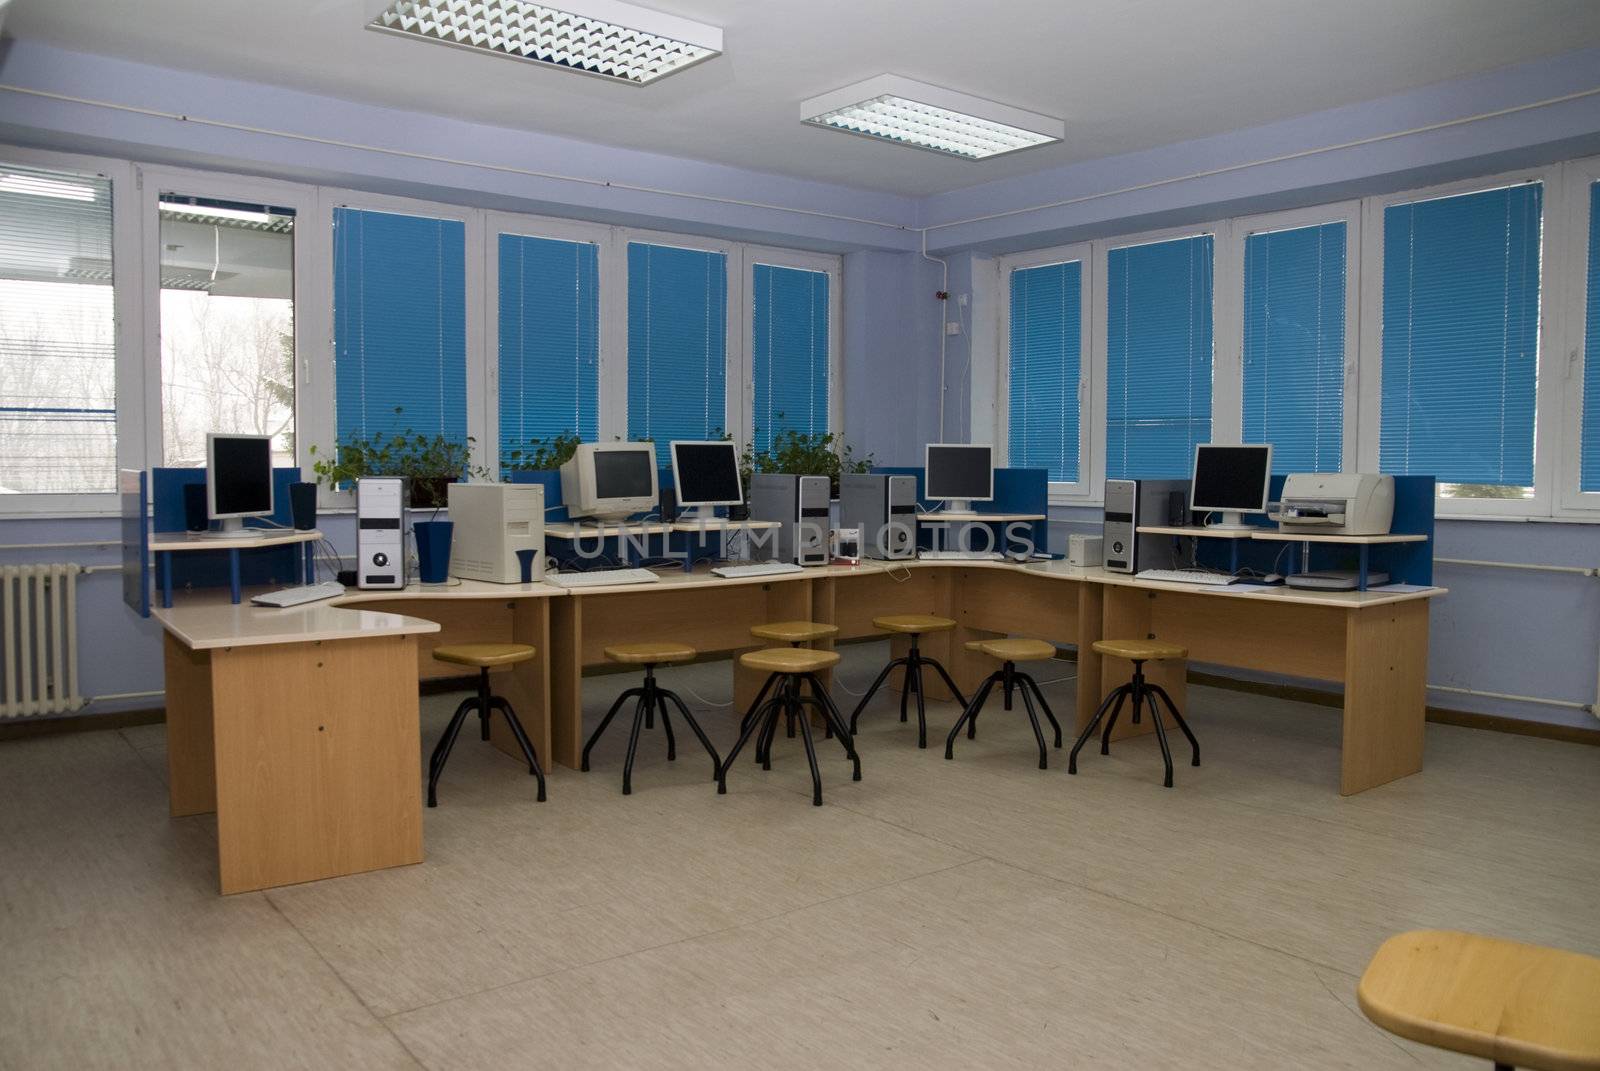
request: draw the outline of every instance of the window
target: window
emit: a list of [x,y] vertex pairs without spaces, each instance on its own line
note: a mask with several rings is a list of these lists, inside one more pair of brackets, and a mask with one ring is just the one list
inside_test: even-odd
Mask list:
[[25,493],[77,494],[114,491],[117,485],[111,183],[102,177],[0,164],[0,494]]
[[669,441],[719,438],[726,426],[726,371],[727,259],[724,253],[636,242],[628,245],[627,367],[628,440],[654,440],[661,465],[670,465]]
[[754,401],[753,440],[758,451],[768,450],[776,433],[786,430],[817,436],[829,432],[829,275],[824,272],[756,263],[752,268],[752,361]]
[[294,209],[162,193],[158,198],[160,249],[160,318],[163,454],[167,466],[198,467],[206,464],[206,433],[211,431],[272,435],[275,466],[294,466],[295,360],[294,310]]
[[570,433],[587,443],[598,440],[599,352],[599,250],[595,244],[503,233],[498,236],[498,275],[499,447],[502,460],[533,449],[532,442]]
[[1390,205],[1383,216],[1380,466],[1384,473],[1435,475],[1444,497],[1531,499],[1534,495],[1534,440],[1540,304],[1541,183]]
[[1346,225],[1343,221],[1248,235],[1244,244],[1243,384],[1243,442],[1272,444],[1275,473],[1340,471],[1343,449],[1346,288]]
[[1182,478],[1191,474],[1195,444],[1210,440],[1212,403],[1212,355],[1213,237],[1199,236],[1110,249],[1107,256],[1106,473],[1107,478]]
[[467,439],[465,364],[466,338],[465,265],[465,225],[459,220],[429,218],[340,207],[334,211],[334,309],[336,433],[339,440],[410,431],[463,444]]
[[1080,415],[1079,392],[1082,356],[1082,261],[1075,261],[1013,270],[1009,278],[1009,428],[1008,465],[1020,467],[1046,468],[1050,482],[1077,483],[1080,477]]
[[1600,492],[1600,181],[1588,185],[1589,221],[1587,237],[1586,296],[1584,336],[1585,340],[1580,459],[1580,491],[1585,492]]

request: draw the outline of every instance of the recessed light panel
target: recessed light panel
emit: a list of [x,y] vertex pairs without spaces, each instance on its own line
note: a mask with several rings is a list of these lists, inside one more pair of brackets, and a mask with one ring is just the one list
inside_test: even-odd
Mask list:
[[981,159],[1062,140],[1064,129],[1063,121],[896,76],[885,75],[803,102],[800,118],[807,123],[970,159]]
[[369,28],[597,75],[640,86],[722,53],[722,29],[613,0],[575,0],[563,9],[517,0],[395,0],[372,21]]

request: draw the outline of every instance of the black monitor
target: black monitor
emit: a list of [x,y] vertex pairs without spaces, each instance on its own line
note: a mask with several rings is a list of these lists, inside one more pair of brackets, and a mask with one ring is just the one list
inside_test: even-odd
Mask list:
[[960,513],[969,511],[971,500],[993,500],[993,446],[980,444],[927,444],[924,489],[927,499],[946,502],[945,512]]
[[242,525],[242,517],[270,516],[275,509],[273,479],[271,437],[262,435],[239,435],[207,433],[207,506],[210,519],[223,521],[221,529],[210,533],[215,536],[238,537],[250,534]]
[[651,499],[655,493],[655,458],[652,450],[647,447],[641,449],[599,451],[594,454],[594,484],[595,496],[600,499]]
[[736,443],[729,441],[672,441],[670,445],[675,488],[678,504],[687,507],[702,507],[701,516],[711,507],[719,505],[740,505],[744,502]]
[[1272,448],[1270,444],[1230,445],[1197,443],[1192,483],[1191,508],[1196,511],[1222,513],[1221,520],[1208,526],[1226,529],[1246,529],[1242,516],[1246,513],[1261,514],[1266,513],[1270,481]]

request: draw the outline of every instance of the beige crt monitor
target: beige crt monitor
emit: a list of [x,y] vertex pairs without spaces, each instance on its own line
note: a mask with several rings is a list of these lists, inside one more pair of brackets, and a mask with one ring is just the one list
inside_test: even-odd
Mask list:
[[447,491],[449,516],[453,523],[450,575],[460,578],[507,584],[522,582],[522,571],[519,551],[532,551],[531,581],[544,579],[545,508],[543,487],[536,484],[472,483],[450,483]]
[[634,514],[654,510],[658,505],[658,468],[654,443],[615,442],[578,444],[573,456],[560,467],[562,500],[572,518],[586,517],[601,521],[622,521]]

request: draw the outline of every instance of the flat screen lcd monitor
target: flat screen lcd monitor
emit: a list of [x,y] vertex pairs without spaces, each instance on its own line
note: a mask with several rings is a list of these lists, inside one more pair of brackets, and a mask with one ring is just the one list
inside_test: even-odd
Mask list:
[[673,441],[670,445],[676,494],[679,505],[686,507],[709,507],[721,505],[739,505],[743,503],[737,447],[732,441]]
[[1222,513],[1221,520],[1208,526],[1229,529],[1245,529],[1242,514],[1261,514],[1266,512],[1270,479],[1272,446],[1265,444],[1239,445],[1197,444],[1191,494],[1191,506],[1194,511]]
[[946,502],[946,512],[968,512],[972,500],[993,500],[993,446],[977,444],[928,444],[926,452],[925,482],[924,488],[927,499]]

